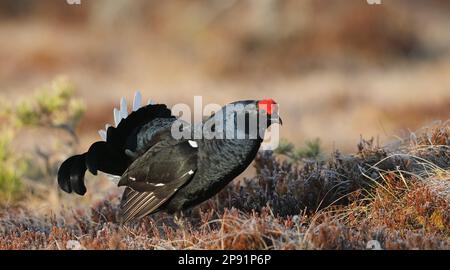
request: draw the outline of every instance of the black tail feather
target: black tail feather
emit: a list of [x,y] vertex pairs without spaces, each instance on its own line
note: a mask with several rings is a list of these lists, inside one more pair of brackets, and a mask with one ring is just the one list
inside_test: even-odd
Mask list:
[[136,134],[141,127],[157,118],[166,118],[175,119],[166,105],[159,104],[157,105],[147,105],[132,113],[125,119],[123,119],[117,127],[109,127],[107,130],[107,142],[100,141],[92,144],[88,152],[81,155],[73,156],[63,162],[58,172],[58,183],[61,189],[69,193],[75,192],[80,195],[84,195],[86,191],[84,180],[86,169],[96,176],[99,171],[114,175],[122,175],[126,170],[132,161],[125,153],[126,148],[132,151],[136,151]]
[[122,151],[112,148],[110,143],[105,142],[97,142],[92,144],[86,156],[86,165],[89,170],[92,174],[97,175],[97,172],[100,171],[110,174],[115,175],[122,175],[125,171],[127,167],[129,162],[126,154]]
[[162,118],[175,119],[175,117],[171,115],[171,111],[163,104],[158,104],[156,105],[147,105],[132,113],[126,118],[121,120],[120,124],[116,127],[109,127],[107,131],[107,143],[111,145],[115,148],[123,151],[126,149],[135,150],[136,146],[136,134],[141,127],[157,118]]
[[84,178],[86,170],[86,161],[85,163],[86,153],[81,155],[77,155],[71,157],[65,161],[63,163],[59,169],[58,174],[58,183],[61,189],[68,193],[72,193],[72,191],[80,195],[84,195],[86,192],[86,188],[84,182]]

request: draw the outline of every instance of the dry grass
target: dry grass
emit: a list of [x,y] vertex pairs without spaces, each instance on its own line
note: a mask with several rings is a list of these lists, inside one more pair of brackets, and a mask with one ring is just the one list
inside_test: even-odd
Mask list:
[[[377,240],[384,249],[450,249],[450,200],[440,192],[450,190],[448,180],[450,176],[449,134],[450,126],[445,122],[392,148],[379,148],[369,141],[362,141],[359,145],[360,152],[349,157],[336,153],[329,161],[291,164],[277,159],[270,153],[261,154],[255,162],[256,176],[243,182],[232,184],[218,196],[186,214],[184,218],[177,219],[160,213],[124,227],[118,226],[118,195],[109,195],[89,209],[80,207],[72,210],[65,209],[56,214],[40,215],[24,208],[10,207],[0,212],[0,249],[255,249],[365,249],[371,240]],[[437,189],[429,181],[445,183]]]

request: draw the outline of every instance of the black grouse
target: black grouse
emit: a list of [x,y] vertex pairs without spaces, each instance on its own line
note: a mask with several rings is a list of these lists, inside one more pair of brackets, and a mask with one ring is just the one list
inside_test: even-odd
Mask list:
[[[99,170],[118,180],[118,186],[126,186],[121,202],[122,216],[123,223],[163,210],[169,213],[176,213],[194,206],[212,197],[247,168],[256,155],[263,140],[265,130],[273,123],[280,123],[277,104],[271,99],[258,101],[254,100],[234,102],[224,107],[206,120],[200,125],[191,126],[173,116],[167,106],[162,104],[151,104],[141,107],[141,94],[136,92],[133,104],[133,111],[129,116],[126,101],[122,98],[120,110],[114,109],[115,127],[107,125],[105,130],[99,131],[103,141],[94,142],[86,153],[73,156],[64,161],[58,171],[58,183],[61,189],[69,193],[74,192],[83,196],[86,191],[84,180],[86,169],[96,176]],[[195,130],[200,126],[205,134],[200,139],[192,138],[174,138],[173,133],[175,124],[181,124],[175,129],[181,132],[187,130],[187,134],[193,135]],[[257,125],[256,133],[251,131],[251,119],[256,119]],[[239,119],[244,119],[245,125],[238,125]],[[234,105],[231,110],[229,105]]]

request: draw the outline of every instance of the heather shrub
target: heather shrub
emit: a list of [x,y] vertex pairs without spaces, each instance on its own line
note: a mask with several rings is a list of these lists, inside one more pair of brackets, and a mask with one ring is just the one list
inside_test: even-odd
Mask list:
[[306,141],[305,145],[301,148],[297,148],[291,143],[285,140],[281,140],[279,147],[275,151],[276,154],[286,156],[290,161],[294,162],[298,162],[306,159],[313,160],[317,160],[322,159],[323,155],[320,143],[320,141],[317,137],[316,139]]
[[56,79],[49,84],[38,88],[35,95],[21,100],[13,111],[13,116],[18,124],[22,126],[40,126],[65,128],[73,131],[74,129],[81,119],[85,110],[85,106],[81,100],[74,98],[74,87],[67,78],[61,77]]
[[23,164],[21,164],[13,154],[9,146],[11,139],[11,132],[7,132],[2,130],[0,134],[0,204],[6,203],[17,198],[19,195],[22,187],[20,179],[24,171]]
[[374,144],[374,140],[362,140],[358,145],[358,153],[351,155],[344,155],[338,151],[334,152],[328,160],[306,160],[294,163],[284,160],[280,160],[273,152],[260,152],[255,160],[256,176],[229,186],[220,194],[220,198],[216,202],[219,208],[232,207],[245,211],[260,211],[265,207],[270,207],[274,214],[283,216],[296,215],[305,210],[313,213],[332,205],[346,205],[363,196],[370,196],[373,189],[377,187],[388,185],[387,178],[395,177],[396,181],[407,186],[407,182],[416,180],[427,181],[436,175],[445,174],[450,166],[449,142],[450,128],[448,123],[444,123],[429,130],[413,141],[411,137],[394,147],[379,147]]

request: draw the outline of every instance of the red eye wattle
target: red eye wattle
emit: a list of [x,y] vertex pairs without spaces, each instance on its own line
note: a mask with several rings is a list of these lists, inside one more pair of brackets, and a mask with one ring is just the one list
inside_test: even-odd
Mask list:
[[273,99],[265,99],[258,102],[258,106],[259,108],[264,110],[270,115],[274,112],[273,109],[275,109],[277,104]]

